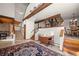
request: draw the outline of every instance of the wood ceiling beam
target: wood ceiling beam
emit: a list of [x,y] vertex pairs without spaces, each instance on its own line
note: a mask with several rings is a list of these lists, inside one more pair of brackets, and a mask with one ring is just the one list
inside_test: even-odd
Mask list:
[[21,22],[14,20],[16,19],[11,17],[0,15],[0,23],[10,23],[14,24],[12,23],[19,24]]
[[3,22],[0,18],[0,23],[4,23]]
[[8,16],[0,15],[0,18],[4,18],[11,19],[15,19],[13,18]]
[[61,16],[61,14],[58,14],[51,16],[47,18],[34,22],[37,23],[50,19],[56,18]]
[[47,7],[51,4],[53,3],[43,3],[43,4],[39,6],[28,15],[23,19],[23,22],[26,18],[27,19],[33,16],[39,12]]

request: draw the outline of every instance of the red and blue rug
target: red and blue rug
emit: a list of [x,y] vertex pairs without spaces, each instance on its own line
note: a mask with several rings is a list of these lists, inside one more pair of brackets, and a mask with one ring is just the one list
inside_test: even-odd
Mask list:
[[26,43],[19,44],[17,45],[11,46],[4,48],[0,49],[0,56],[64,56],[62,54],[58,53],[55,51],[53,51],[45,47],[38,44],[34,42],[28,42]]

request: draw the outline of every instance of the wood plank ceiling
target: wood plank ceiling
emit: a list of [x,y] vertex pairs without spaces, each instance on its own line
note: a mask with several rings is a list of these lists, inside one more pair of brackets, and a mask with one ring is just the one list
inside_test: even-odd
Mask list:
[[53,3],[44,3],[42,4],[35,9],[27,16],[22,20],[24,20],[29,18],[33,16],[42,10],[47,7],[51,4]]

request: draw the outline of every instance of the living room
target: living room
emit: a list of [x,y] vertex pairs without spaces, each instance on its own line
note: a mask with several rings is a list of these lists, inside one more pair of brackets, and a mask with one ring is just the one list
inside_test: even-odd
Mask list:
[[[65,49],[64,51],[64,47],[64,46],[68,46],[66,45],[68,44],[64,45],[65,38],[66,39],[72,40],[70,39],[69,38],[69,37],[73,39],[75,39],[71,36],[73,34],[69,33],[72,34],[69,36],[63,34],[66,33],[65,28],[68,29],[69,25],[69,21],[73,19],[73,15],[75,19],[79,19],[78,17],[79,17],[78,13],[79,7],[78,9],[79,4],[75,3],[66,3],[68,4],[63,3],[59,4],[61,3],[53,3],[55,4],[51,3],[13,3],[7,4],[3,3],[5,4],[0,4],[0,10],[1,10],[0,14],[5,16],[6,18],[6,16],[10,18],[14,18],[17,22],[18,20],[19,25],[12,25],[12,30],[15,31],[15,37],[13,44],[3,43],[3,41],[0,45],[1,45],[0,48],[2,48],[0,51],[4,51],[5,50],[4,48],[6,48],[8,52],[6,52],[6,54],[3,52],[0,53],[0,55],[21,55],[19,56],[24,55],[29,55],[31,54],[28,54],[27,50],[28,50],[27,48],[25,49],[24,47],[28,47],[28,43],[29,45],[29,47],[35,48],[33,49],[37,48],[37,45],[42,45],[39,49],[43,46],[47,48],[46,49],[45,51],[43,50],[45,54],[46,55],[56,55],[51,53],[54,53],[50,51],[49,51],[46,53],[47,50],[52,50],[57,53],[56,54],[57,56],[60,55],[78,55],[78,54],[74,52],[68,53],[67,52],[69,52],[73,50],[69,50]],[[31,55],[37,55],[45,55],[43,54],[38,54],[42,52],[40,52],[37,54],[37,52],[34,52],[34,54],[32,52]],[[78,49],[79,47],[77,42],[79,42],[78,40],[76,43],[75,41],[75,45],[77,49],[75,50],[79,51]],[[15,23],[13,19],[13,23],[11,21],[10,24],[14,24]],[[23,50],[19,50],[19,52],[16,50],[21,49]],[[24,51],[27,53],[22,52]],[[64,53],[64,52],[65,51],[67,53]],[[2,21],[1,25],[3,23]],[[33,46],[34,44],[35,46],[35,47]],[[0,21],[1,23],[1,18]],[[27,42],[29,41],[30,43]],[[74,46],[69,46],[72,47]],[[5,40],[4,38],[3,40]],[[10,48],[10,52],[9,50]],[[37,51],[36,49],[35,51]],[[8,53],[9,52],[11,53]],[[21,52],[23,53],[20,53]]]

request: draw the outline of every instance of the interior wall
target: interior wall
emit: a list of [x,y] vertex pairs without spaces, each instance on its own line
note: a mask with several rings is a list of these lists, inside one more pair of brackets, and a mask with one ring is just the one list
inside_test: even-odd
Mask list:
[[0,3],[0,15],[3,15],[11,17],[15,17],[15,4],[13,3]]
[[40,22],[42,23],[39,23],[39,27],[45,27],[45,23],[44,22]]
[[34,26],[35,18],[31,17],[33,18],[30,18],[25,20],[26,28],[26,39],[30,39],[34,33]]
[[38,24],[34,24],[35,29],[37,29],[38,28]]
[[23,17],[24,17],[26,8],[28,5],[28,3],[0,3],[0,15],[2,15],[12,17],[16,19],[18,21],[22,21]]
[[15,19],[19,21],[23,21],[22,20],[25,14],[26,9],[28,5],[28,3],[15,3]]

